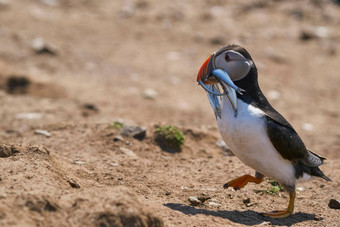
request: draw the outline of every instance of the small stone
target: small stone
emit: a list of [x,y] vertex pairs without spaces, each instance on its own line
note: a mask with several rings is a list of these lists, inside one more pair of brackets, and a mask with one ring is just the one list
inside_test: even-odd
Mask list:
[[72,162],[74,163],[72,164],[80,165],[84,165],[88,163],[86,161],[76,160]]
[[145,89],[143,92],[143,97],[146,99],[155,99],[157,97],[158,93],[154,90],[149,88],[150,89]]
[[0,182],[2,182],[2,178],[0,176]]
[[207,195],[202,195],[200,196],[199,196],[196,198],[202,202],[202,204],[207,200],[211,199],[211,197]]
[[19,119],[26,119],[30,120],[35,119],[41,119],[43,115],[40,113],[20,113],[16,115],[16,118]]
[[166,196],[171,195],[171,192],[167,191],[166,191],[165,195],[168,195]]
[[221,204],[213,202],[209,202],[209,206],[217,206],[217,207],[221,206]]
[[99,112],[99,110],[95,104],[94,104],[86,103],[88,104],[83,104],[81,107],[87,110],[94,111],[95,112]]
[[328,206],[330,207],[328,208],[335,209],[340,209],[340,205],[339,201],[335,200],[336,199],[331,199],[329,202]]
[[38,130],[34,130],[36,131],[33,133],[43,135],[47,137],[47,138],[51,137],[51,135],[48,131],[44,130],[42,130],[36,129]]
[[251,203],[251,202],[250,198],[246,198],[244,199],[243,200],[243,204],[244,204],[248,207],[250,207],[254,205],[254,203]]
[[117,178],[119,181],[124,180],[122,179],[124,178],[121,177]]
[[308,123],[304,123],[302,126],[302,129],[306,131],[312,131],[314,128],[313,124]]
[[139,140],[143,140],[145,138],[146,134],[146,129],[138,126],[125,126],[121,129],[120,134],[120,135],[125,136],[132,137]]
[[300,33],[300,40],[305,41],[311,40],[314,39],[319,39],[328,38],[329,36],[329,31],[327,27],[319,26],[315,27],[310,27],[302,29],[302,30]]
[[119,166],[119,164],[114,162],[112,162],[111,161],[110,166],[115,167]]
[[306,189],[303,187],[297,187],[296,190],[299,191],[304,191]]
[[114,142],[123,141],[124,141],[123,137],[119,135],[118,135],[114,137],[113,140]]
[[131,150],[127,148],[121,147],[120,150],[121,152],[130,157],[134,159],[138,159],[138,156]]
[[68,181],[68,182],[72,188],[80,188],[80,186],[75,180],[71,179],[69,180]]
[[189,201],[191,205],[196,206],[201,205],[202,204],[202,200],[201,202],[196,196],[192,196],[188,198],[188,202]]
[[317,214],[319,215],[315,215],[314,218],[315,221],[320,221],[324,219],[320,216],[322,215]]
[[56,55],[56,51],[54,47],[53,47],[44,40],[43,38],[39,37],[37,38],[35,38],[32,42],[32,47],[35,52],[35,53],[39,54],[43,54]]

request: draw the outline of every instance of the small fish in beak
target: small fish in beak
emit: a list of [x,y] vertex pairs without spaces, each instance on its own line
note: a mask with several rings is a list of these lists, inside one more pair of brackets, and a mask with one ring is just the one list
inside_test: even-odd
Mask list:
[[[216,65],[211,62],[215,59],[214,54],[213,57],[209,57],[203,64],[198,74],[197,80],[200,85],[208,92],[208,97],[211,105],[215,113],[216,117],[221,118],[221,99],[216,96],[227,96],[229,101],[231,104],[234,111],[234,116],[237,117],[237,97],[236,92],[242,95],[244,90],[236,86],[231,79],[227,72],[221,69],[215,69],[214,65]],[[224,92],[222,94],[219,90],[217,84],[220,84]]]

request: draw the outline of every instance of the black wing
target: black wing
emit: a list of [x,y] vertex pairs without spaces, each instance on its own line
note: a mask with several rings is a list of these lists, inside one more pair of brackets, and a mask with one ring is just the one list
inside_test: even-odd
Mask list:
[[292,161],[296,161],[300,159],[308,159],[309,153],[300,137],[292,127],[288,127],[280,123],[270,117],[266,115],[267,121],[267,133],[273,145],[283,158]]

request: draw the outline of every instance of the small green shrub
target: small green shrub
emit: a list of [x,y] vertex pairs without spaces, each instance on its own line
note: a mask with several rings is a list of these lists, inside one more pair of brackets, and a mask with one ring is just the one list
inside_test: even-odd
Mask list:
[[271,181],[269,182],[271,186],[269,186],[271,187],[267,189],[266,192],[270,194],[276,194],[277,192],[281,192],[283,191],[283,187],[277,182],[275,181]]
[[157,144],[164,150],[170,152],[177,152],[181,151],[181,145],[184,144],[185,138],[181,130],[176,127],[171,125],[166,125],[168,126],[157,126],[154,134],[154,138]]
[[122,122],[116,121],[112,123],[111,127],[118,129],[119,129],[123,128],[124,124]]

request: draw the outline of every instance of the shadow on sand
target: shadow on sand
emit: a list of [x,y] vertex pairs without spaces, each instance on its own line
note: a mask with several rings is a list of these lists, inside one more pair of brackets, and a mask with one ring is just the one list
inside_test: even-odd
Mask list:
[[297,223],[310,220],[314,220],[315,215],[306,213],[299,212],[294,214],[287,218],[283,219],[275,219],[263,216],[259,213],[250,210],[246,211],[214,211],[208,210],[201,208],[197,208],[190,206],[185,205],[176,203],[168,203],[163,205],[173,210],[176,210],[188,215],[195,215],[200,214],[209,215],[222,218],[227,219],[235,223],[246,225],[256,225],[260,224],[264,222],[269,222],[273,225],[286,226],[290,226]]

